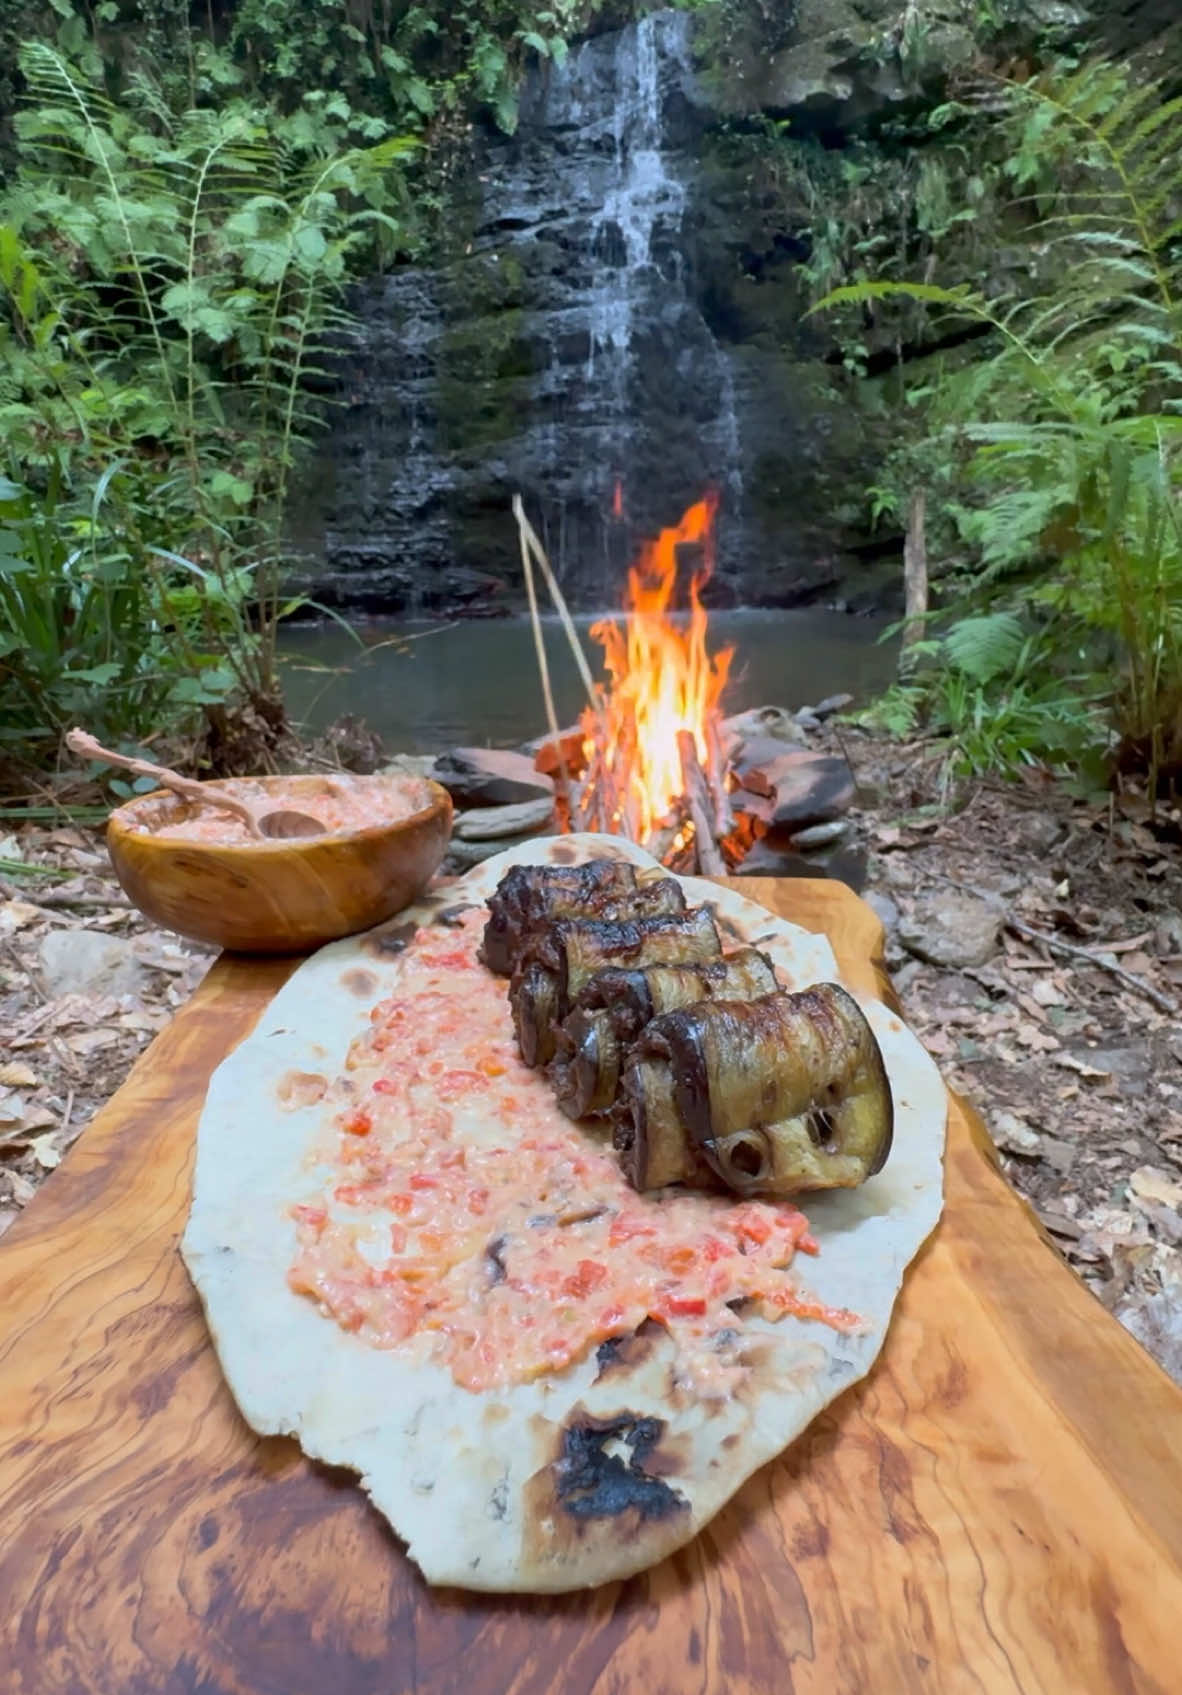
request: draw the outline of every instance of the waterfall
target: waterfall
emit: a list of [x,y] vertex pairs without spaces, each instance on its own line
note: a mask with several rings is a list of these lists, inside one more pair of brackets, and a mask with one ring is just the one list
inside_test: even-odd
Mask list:
[[333,416],[332,486],[307,491],[328,567],[316,580],[323,598],[380,606],[455,606],[519,591],[520,571],[508,509],[513,492],[523,492],[569,594],[584,607],[615,605],[638,543],[672,521],[711,485],[721,491],[720,560],[737,559],[742,506],[741,443],[731,366],[700,309],[691,223],[698,119],[687,13],[664,10],[576,45],[564,65],[538,66],[523,92],[518,134],[482,140],[479,162],[452,218],[455,246],[432,266],[402,268],[364,292],[361,329],[344,375],[345,405]]
[[[608,408],[614,476],[625,480],[636,419],[630,400],[634,328],[672,306],[679,314],[688,306],[681,241],[688,191],[676,172],[666,143],[662,78],[667,69],[684,82],[693,76],[689,53],[689,16],[682,11],[650,13],[617,36],[614,51],[611,121],[613,168],[598,217],[592,225],[591,256],[594,268],[589,301],[588,380],[600,384]],[[711,370],[684,373],[689,383],[699,378],[717,386],[720,403],[715,423],[703,426],[715,463],[711,479],[728,493],[735,514],[742,494],[739,433],[732,372],[725,356],[711,337],[705,351]],[[693,357],[702,359],[702,340],[694,336]],[[579,87],[580,66],[572,65],[572,86]]]

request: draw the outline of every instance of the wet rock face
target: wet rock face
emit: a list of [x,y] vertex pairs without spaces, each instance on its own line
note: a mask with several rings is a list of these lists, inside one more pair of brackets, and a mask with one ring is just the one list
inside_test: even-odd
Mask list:
[[520,597],[520,566],[509,501],[521,489],[573,604],[584,607],[615,605],[637,546],[712,486],[720,492],[719,565],[712,592],[716,602],[799,602],[834,580],[833,510],[810,490],[810,469],[842,448],[837,408],[829,418],[761,333],[743,347],[730,338],[718,279],[736,267],[730,234],[708,210],[714,185],[700,170],[700,142],[712,116],[691,60],[689,15],[667,11],[583,43],[562,67],[534,75],[525,92],[517,136],[486,141],[472,190],[469,222],[450,257],[433,269],[407,269],[358,290],[360,332],[345,358],[329,442],[303,489],[295,540],[321,561],[314,590],[328,602],[386,610],[455,608]]

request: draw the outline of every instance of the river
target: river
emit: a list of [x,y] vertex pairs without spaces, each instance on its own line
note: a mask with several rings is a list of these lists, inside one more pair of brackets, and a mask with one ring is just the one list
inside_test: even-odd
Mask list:
[[[332,623],[286,628],[281,641],[283,681],[292,716],[313,733],[347,713],[361,717],[382,736],[388,751],[434,752],[465,744],[512,746],[545,732],[546,719],[529,621],[525,617],[499,620],[423,623],[358,623],[353,634]],[[877,642],[885,621],[807,609],[711,611],[708,642],[711,653],[729,644],[737,650],[723,706],[729,714],[766,703],[796,708],[839,692],[851,692],[860,703],[882,690],[893,677],[896,645]],[[560,724],[574,722],[584,697],[558,620],[545,619],[545,634]],[[590,616],[575,619],[595,676],[601,675],[599,647],[587,637]]]

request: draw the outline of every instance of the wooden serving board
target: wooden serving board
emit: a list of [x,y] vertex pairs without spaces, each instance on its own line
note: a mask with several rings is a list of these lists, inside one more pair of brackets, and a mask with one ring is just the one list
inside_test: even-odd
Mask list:
[[[428,1590],[350,1478],[307,1463],[291,1440],[256,1438],[236,1414],[176,1247],[188,1207],[195,1125],[211,1070],[248,1031],[292,964],[222,959],[0,1246],[0,1695],[722,1695],[913,1695],[913,1691],[1082,1695],[1182,1689],[1182,1394],[1063,1265],[993,1164],[984,1130],[963,1105],[951,1106],[945,1220],[909,1274],[880,1362],[780,1459],[756,1475],[691,1546],[647,1574],[582,1595],[520,1599]],[[785,917],[830,935],[848,982],[874,991],[882,931],[871,911],[837,883],[743,880],[741,890]]]

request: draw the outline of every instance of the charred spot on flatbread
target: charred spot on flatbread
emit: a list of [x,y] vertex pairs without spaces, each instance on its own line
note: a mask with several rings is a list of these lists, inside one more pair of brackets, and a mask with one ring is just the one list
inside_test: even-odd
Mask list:
[[553,863],[564,865],[573,865],[579,857],[576,849],[569,844],[559,843],[550,847],[546,857]]
[[449,928],[457,928],[461,926],[465,915],[475,909],[471,903],[460,903],[445,906],[433,915],[431,922]]
[[577,1411],[563,1430],[560,1455],[551,1468],[555,1500],[565,1513],[578,1520],[611,1518],[634,1513],[642,1522],[686,1511],[690,1503],[667,1483],[660,1472],[667,1469],[657,1456],[666,1421],[628,1411],[604,1420]]
[[417,921],[409,920],[375,932],[365,939],[363,945],[379,957],[401,954],[409,946],[419,927]]
[[596,1351],[598,1370],[595,1382],[600,1383],[617,1371],[634,1371],[649,1359],[658,1343],[666,1334],[664,1327],[650,1319],[645,1319],[635,1331],[624,1335],[610,1338],[600,1344]]
[[374,972],[362,967],[354,967],[343,973],[341,980],[342,986],[350,993],[361,999],[372,1000],[379,987],[379,981]]

